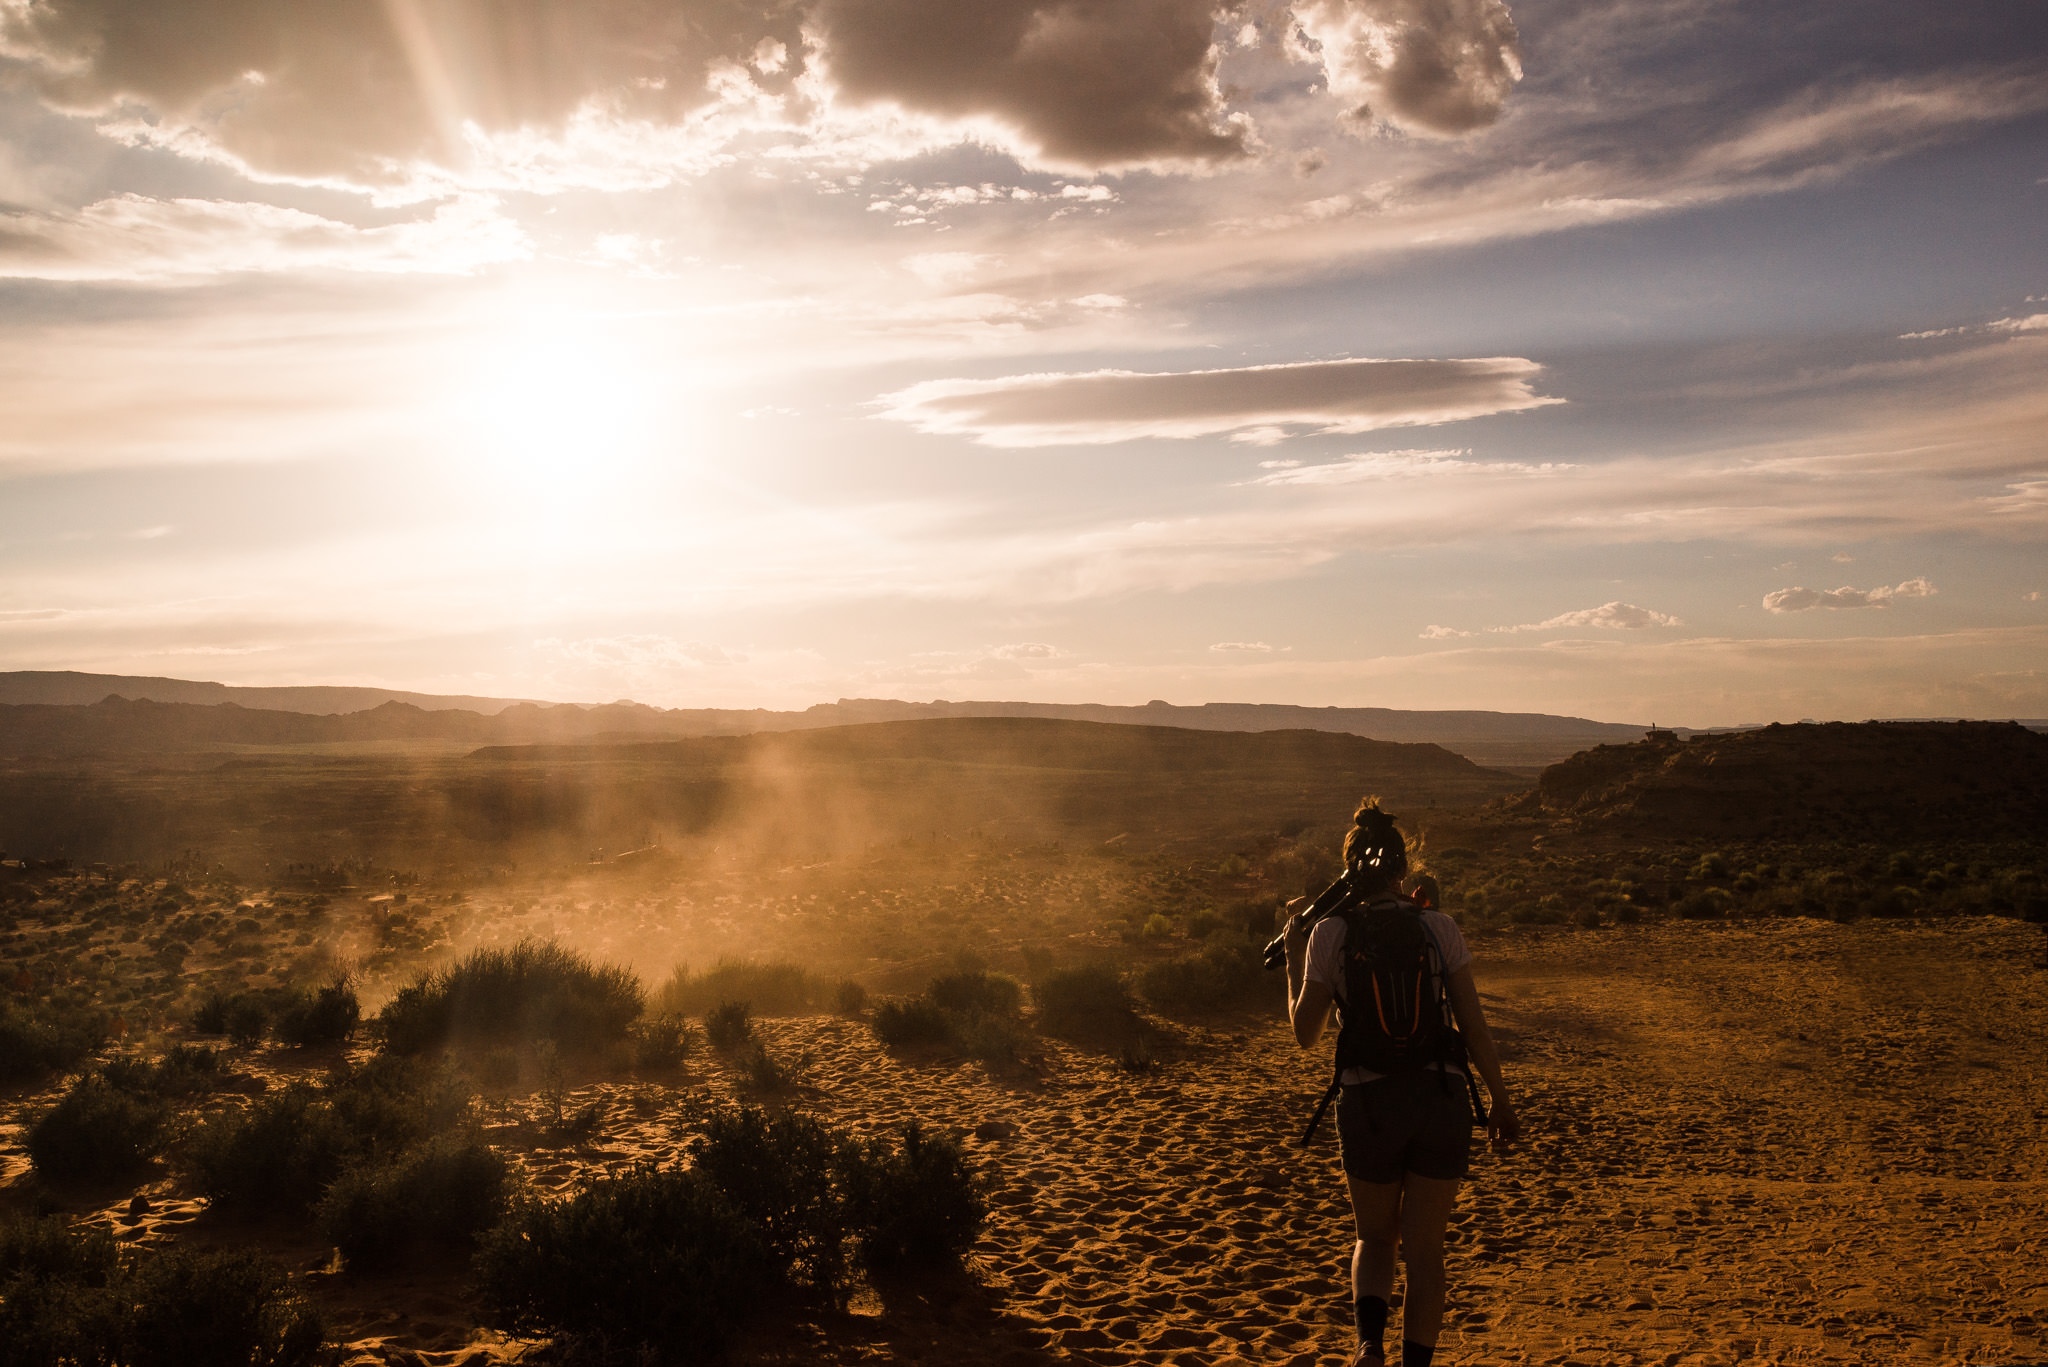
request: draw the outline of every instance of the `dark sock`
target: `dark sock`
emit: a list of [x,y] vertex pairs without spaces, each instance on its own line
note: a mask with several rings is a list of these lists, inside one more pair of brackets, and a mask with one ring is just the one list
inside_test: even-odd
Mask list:
[[1431,1367],[1435,1346],[1427,1346],[1404,1340],[1402,1347],[1402,1367]]
[[1359,1341],[1376,1349],[1381,1347],[1390,1307],[1386,1300],[1376,1296],[1362,1296],[1354,1301],[1355,1322]]

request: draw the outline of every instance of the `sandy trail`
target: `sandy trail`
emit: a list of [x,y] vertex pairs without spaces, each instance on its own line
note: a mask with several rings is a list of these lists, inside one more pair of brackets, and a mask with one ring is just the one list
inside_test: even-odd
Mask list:
[[[1440,1363],[2022,1363],[2048,1360],[2048,1059],[2048,976],[2033,967],[2039,935],[2008,921],[1834,924],[1800,921],[1519,934],[1476,941],[1480,984],[1503,1036],[1531,1135],[1513,1155],[1480,1155],[1451,1232],[1452,1298]],[[828,1018],[763,1021],[760,1031],[780,1055],[811,1054],[796,1099],[834,1124],[866,1131],[910,1120],[959,1129],[990,1179],[994,1215],[964,1274],[864,1287],[844,1314],[790,1316],[737,1342],[736,1363],[979,1362],[1185,1365],[1341,1363],[1349,1346],[1348,1223],[1330,1125],[1307,1155],[1290,1146],[1325,1078],[1323,1056],[1301,1055],[1278,1015],[1164,1029],[1156,1070],[1130,1074],[1109,1051],[1048,1039],[1035,1066],[1001,1071],[960,1059],[891,1055],[860,1022]],[[265,1246],[307,1276],[349,1340],[352,1362],[490,1363],[526,1356],[531,1347],[478,1329],[459,1267],[362,1280],[334,1267],[327,1250],[268,1234]],[[539,1187],[565,1191],[595,1172],[677,1153],[679,1116],[706,1098],[742,1094],[720,1064],[702,1057],[677,1080],[589,1083],[568,1099],[603,1115],[587,1143],[550,1140],[529,1097],[499,1103],[493,1131]],[[130,1237],[235,1242],[249,1233],[216,1224],[167,1178],[148,1218],[128,1220],[125,1195],[95,1216]]]

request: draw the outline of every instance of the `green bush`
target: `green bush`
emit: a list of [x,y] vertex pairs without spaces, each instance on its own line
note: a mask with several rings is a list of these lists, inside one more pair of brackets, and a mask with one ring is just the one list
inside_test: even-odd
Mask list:
[[714,1007],[705,1017],[705,1031],[707,1039],[715,1049],[735,1049],[753,1039],[751,1004],[743,1001],[725,1001]]
[[173,1251],[122,1260],[111,1237],[101,1230],[74,1234],[62,1219],[0,1221],[0,1367],[80,1367],[119,1364],[123,1367],[185,1367],[189,1364],[247,1364],[251,1367],[303,1367],[324,1359],[325,1330],[320,1319],[281,1268],[253,1254]]
[[134,1055],[121,1055],[107,1060],[98,1071],[117,1090],[139,1097],[185,1097],[219,1090],[230,1082],[230,1076],[222,1062],[222,1051],[196,1045],[179,1044],[173,1046],[157,1059],[150,1061]]
[[1048,974],[1033,990],[1041,1026],[1062,1033],[1099,1034],[1128,1031],[1137,1021],[1130,992],[1122,974],[1105,963],[1056,970]]
[[424,1245],[447,1247],[469,1244],[502,1217],[513,1182],[508,1160],[472,1132],[436,1136],[389,1159],[367,1161],[347,1170],[328,1188],[315,1210],[321,1229],[353,1268],[370,1269],[390,1266]]
[[755,1041],[743,1049],[736,1058],[751,1087],[760,1092],[776,1092],[785,1090],[795,1085],[800,1077],[805,1059],[793,1064],[785,1062],[774,1054],[761,1041]]
[[671,1014],[661,1014],[636,1022],[630,1033],[635,1065],[646,1070],[667,1070],[679,1067],[691,1051],[695,1042],[695,1030],[683,1017]]
[[110,1362],[118,1347],[122,1325],[115,1286],[121,1271],[118,1249],[110,1233],[102,1229],[74,1233],[63,1218],[19,1219],[0,1217],[0,1367],[67,1367]]
[[276,1015],[276,1033],[281,1042],[294,1047],[309,1047],[344,1043],[352,1038],[361,1020],[360,1004],[352,984],[346,977],[340,977],[314,991],[298,989],[287,995]]
[[565,1049],[592,1053],[623,1039],[645,1008],[639,981],[626,968],[596,962],[556,943],[525,940],[507,949],[479,949],[446,969],[425,975],[400,990],[374,1021],[378,1037],[396,1054],[418,1054],[444,1045],[551,1039]]
[[867,1007],[869,996],[867,989],[859,982],[849,979],[837,983],[834,995],[834,1008],[840,1015],[857,1016],[863,1013]]
[[769,1288],[772,1263],[759,1229],[735,1209],[706,1173],[644,1166],[598,1180],[568,1199],[522,1199],[483,1237],[475,1264],[479,1291],[489,1322],[516,1332],[548,1334],[593,1348],[593,1357],[637,1355],[655,1361],[693,1363],[713,1360],[729,1330],[751,1312]]
[[678,964],[654,996],[658,1010],[683,1015],[703,1015],[724,1002],[743,1001],[764,1016],[803,1014],[827,998],[827,984],[798,963],[785,959],[762,962],[745,959],[722,959],[703,973],[693,973],[687,964]]
[[271,1024],[271,1014],[267,1005],[254,994],[243,994],[231,1000],[225,1013],[225,1032],[234,1044],[244,1047],[253,1047],[261,1042],[268,1032]]
[[1276,975],[1265,972],[1259,946],[1246,942],[1220,940],[1205,945],[1195,953],[1150,964],[1139,974],[1139,990],[1148,1004],[1159,1010],[1179,1014],[1194,1014],[1237,1007],[1274,995]]
[[122,1336],[125,1367],[186,1367],[199,1363],[257,1367],[293,1367],[322,1361],[327,1335],[322,1318],[281,1267],[266,1258],[246,1251],[191,1252],[175,1250],[137,1260],[125,1288],[130,1313]]
[[848,1240],[853,1233],[852,1210],[836,1174],[842,1170],[844,1141],[815,1118],[798,1112],[740,1106],[716,1108],[706,1118],[703,1132],[688,1144],[694,1169],[708,1177],[741,1215],[758,1229],[774,1273],[832,1298],[841,1291],[849,1275]]
[[884,1001],[872,1011],[870,1025],[876,1036],[886,1047],[901,1048],[925,1044],[946,1044],[954,1042],[954,1021],[944,1010],[927,998],[921,996],[916,998]]
[[453,1076],[409,1060],[384,1058],[340,1075],[319,1090],[302,1084],[259,1099],[245,1111],[217,1117],[202,1125],[185,1148],[186,1161],[203,1192],[223,1207],[288,1213],[308,1210],[350,1164],[395,1154],[434,1135],[458,1128],[470,1117],[471,1099]]
[[79,1076],[55,1105],[35,1118],[28,1127],[26,1146],[37,1173],[58,1181],[105,1181],[135,1172],[162,1151],[168,1141],[172,1112],[166,1101],[152,1093],[123,1090],[98,1071]]
[[984,971],[954,973],[933,979],[926,988],[925,996],[942,1010],[956,1016],[976,1015],[1015,1016],[1022,1006],[1022,987],[1016,980],[1005,975]]
[[74,1067],[106,1044],[109,1018],[99,1008],[64,999],[24,1001],[9,996],[0,999],[0,1084],[27,1080]]
[[900,1148],[877,1139],[854,1147],[843,1162],[848,1195],[862,1259],[873,1268],[908,1262],[955,1260],[970,1247],[986,1222],[989,1207],[959,1145],[953,1139],[929,1133],[913,1121],[902,1129]]

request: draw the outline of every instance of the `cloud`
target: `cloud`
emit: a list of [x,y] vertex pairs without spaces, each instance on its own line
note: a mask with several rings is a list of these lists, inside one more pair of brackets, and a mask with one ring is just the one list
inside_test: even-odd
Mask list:
[[1472,637],[1476,633],[1436,624],[1430,624],[1419,635],[1420,639],[1429,640],[1444,640]]
[[990,657],[1001,660],[1049,660],[1062,657],[1063,652],[1053,645],[1039,642],[1023,642],[1000,645],[992,648],[987,652]]
[[1241,653],[1264,654],[1273,652],[1274,647],[1264,642],[1217,642],[1208,647],[1210,651],[1221,653]]
[[1270,486],[1303,485],[1341,485],[1374,481],[1483,475],[1504,476],[1527,476],[1559,473],[1577,468],[1569,464],[1473,461],[1466,459],[1470,451],[1412,449],[1358,454],[1337,461],[1306,466],[1294,461],[1261,461],[1261,466],[1271,471],[1250,482]]
[[1564,402],[1534,394],[1530,382],[1541,367],[1523,358],[1500,357],[1445,360],[1338,360],[1189,372],[1143,373],[1117,370],[1019,375],[986,380],[955,379],[927,381],[876,399],[884,417],[911,424],[922,432],[967,435],[984,445],[1011,447],[1106,444],[1148,437],[1177,438],[1300,426],[1324,433],[1358,433],[1386,427],[1436,424]]
[[121,194],[65,214],[0,213],[0,278],[64,281],[162,281],[236,273],[268,274],[326,269],[389,274],[469,274],[487,266],[531,257],[532,245],[523,230],[499,214],[493,200],[467,196],[442,204],[427,218],[367,229],[291,208],[258,203]]
[[787,62],[767,61],[777,45],[785,56],[803,51],[799,9],[751,0],[692,0],[687,4],[650,4],[635,0],[396,0],[332,4],[231,0],[178,7],[174,21],[155,0],[41,0],[0,8],[0,52],[29,64],[47,101],[69,111],[105,116],[138,106],[151,112],[158,140],[220,155],[266,175],[384,184],[407,178],[411,164],[459,165],[470,159],[478,134],[563,129],[577,113],[595,105],[621,117],[673,122],[720,99],[722,87],[740,79],[785,91],[795,77]]
[[1883,608],[1900,599],[1933,597],[1938,590],[1925,578],[1913,578],[1894,586],[1881,585],[1868,590],[1846,587],[1825,591],[1797,586],[1770,592],[1763,598],[1763,607],[1774,613],[1785,614],[1823,608],[1834,609]]
[[2040,313],[2022,317],[2011,317],[1994,320],[1986,326],[1993,330],[2011,333],[2037,331],[2048,329],[2048,313]]
[[1522,76],[1516,28],[1506,6],[1498,0],[1297,0],[1293,10],[1302,33],[1315,44],[1331,92],[1350,106],[1346,117],[1366,128],[1377,118],[1410,132],[1446,136],[1469,133],[1497,122],[1511,89]]
[[1046,161],[1092,168],[1166,161],[1216,162],[1243,158],[1251,150],[1245,123],[1225,117],[1216,76],[1214,0],[985,0],[821,0],[813,14],[828,74],[839,98],[850,103],[883,103],[947,118],[991,120],[1013,131]]
[[1597,607],[1566,612],[1540,622],[1507,627],[1495,627],[1488,630],[1499,633],[1517,633],[1561,629],[1596,628],[1610,630],[1637,630],[1683,625],[1677,617],[1639,606],[1618,601],[1612,601]]

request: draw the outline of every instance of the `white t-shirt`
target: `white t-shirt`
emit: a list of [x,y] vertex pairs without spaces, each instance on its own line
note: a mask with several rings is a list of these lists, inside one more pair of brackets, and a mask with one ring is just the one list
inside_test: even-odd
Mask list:
[[[1311,930],[1305,966],[1305,981],[1319,983],[1330,987],[1337,1005],[1340,1029],[1345,993],[1343,964],[1346,924],[1340,916],[1328,916]],[[1445,977],[1469,965],[1473,957],[1456,922],[1446,914],[1431,910],[1424,913],[1425,928],[1434,943]],[[1340,1081],[1346,1085],[1377,1080],[1381,1075],[1365,1068],[1350,1068],[1342,1074]],[[1462,1075],[1463,1070],[1453,1065],[1432,1065]]]

